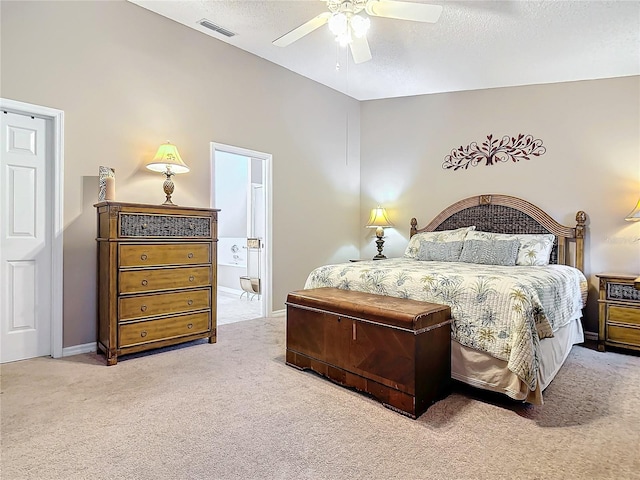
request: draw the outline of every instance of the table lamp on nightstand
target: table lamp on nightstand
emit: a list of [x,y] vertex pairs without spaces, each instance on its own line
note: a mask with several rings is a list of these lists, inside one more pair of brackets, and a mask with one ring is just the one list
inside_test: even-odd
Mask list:
[[379,206],[373,209],[372,208],[369,220],[365,226],[368,228],[376,228],[376,241],[378,254],[372,258],[375,260],[387,258],[382,254],[384,241],[383,238],[384,232],[384,228],[393,226],[388,217],[385,209]]
[[161,145],[153,159],[146,165],[147,169],[165,174],[166,176],[163,186],[166,198],[164,205],[175,205],[170,198],[174,190],[174,184],[171,178],[174,174],[177,174],[189,172],[189,168],[182,160],[176,146],[168,142]]

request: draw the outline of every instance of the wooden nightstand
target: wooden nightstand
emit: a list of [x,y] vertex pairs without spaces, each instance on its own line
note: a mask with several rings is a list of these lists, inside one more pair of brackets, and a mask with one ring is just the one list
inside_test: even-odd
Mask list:
[[605,345],[640,350],[640,291],[633,286],[637,276],[632,275],[596,274],[599,279],[599,320],[598,351],[605,351]]

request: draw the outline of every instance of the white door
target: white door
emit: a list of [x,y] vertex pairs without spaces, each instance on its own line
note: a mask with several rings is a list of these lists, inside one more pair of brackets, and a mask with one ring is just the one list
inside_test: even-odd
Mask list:
[[49,144],[47,140],[47,119],[12,113],[0,112],[2,132],[0,158],[0,334],[0,359],[2,363],[51,354],[51,338],[52,298],[50,281],[52,277],[51,223],[50,206],[47,202],[50,176],[47,170],[51,168]]

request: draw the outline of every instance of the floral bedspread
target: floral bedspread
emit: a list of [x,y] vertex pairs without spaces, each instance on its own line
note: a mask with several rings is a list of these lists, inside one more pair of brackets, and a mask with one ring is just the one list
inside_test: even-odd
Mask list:
[[553,337],[553,332],[581,315],[581,310],[586,302],[587,280],[577,268],[559,265],[537,266],[499,266],[464,263],[420,261],[406,258],[389,259],[323,266],[311,271],[304,288],[334,287],[450,305],[452,313],[452,337],[463,345],[486,352],[495,357],[508,362],[508,368],[526,383],[532,391],[536,389],[539,360],[538,355],[539,339]]

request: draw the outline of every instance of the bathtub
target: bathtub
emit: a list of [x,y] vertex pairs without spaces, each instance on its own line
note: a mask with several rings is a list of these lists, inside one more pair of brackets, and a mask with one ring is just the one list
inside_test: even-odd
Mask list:
[[240,277],[247,275],[247,260],[246,237],[220,237],[218,240],[217,252],[218,262],[217,264],[218,268],[217,272],[218,286],[238,291],[238,293],[242,292],[240,284]]

